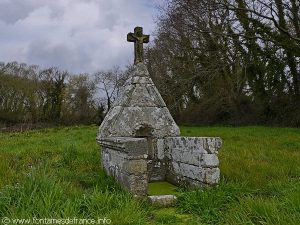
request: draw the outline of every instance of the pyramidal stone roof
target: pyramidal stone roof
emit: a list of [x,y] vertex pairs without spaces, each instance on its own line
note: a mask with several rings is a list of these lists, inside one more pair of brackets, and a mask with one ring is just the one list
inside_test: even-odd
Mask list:
[[135,65],[135,66],[133,71],[120,92],[116,100],[106,116],[99,129],[98,135],[98,139],[110,137],[138,137],[137,130],[146,128],[150,130],[152,137],[157,138],[180,136],[180,132],[179,128],[172,117],[165,103],[149,75],[149,73],[146,67],[142,62]]

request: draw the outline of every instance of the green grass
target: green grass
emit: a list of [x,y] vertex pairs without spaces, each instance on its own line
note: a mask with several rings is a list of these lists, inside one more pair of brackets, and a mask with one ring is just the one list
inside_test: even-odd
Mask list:
[[[117,185],[112,178],[106,176],[101,169],[100,158],[100,152],[95,140],[97,130],[97,126],[80,126],[74,127],[47,129],[22,133],[0,133],[0,217],[19,218],[64,218],[73,217],[90,219],[105,218],[110,218],[113,224],[242,224],[299,224],[300,218],[300,129],[284,128],[252,127],[181,127],[182,135],[187,136],[220,136],[224,141],[219,155],[221,174],[221,181],[218,187],[210,188],[203,190],[178,190],[178,202],[175,208],[156,208],[147,202],[136,199]],[[154,187],[150,188],[152,193],[157,193],[157,184],[153,183]]]

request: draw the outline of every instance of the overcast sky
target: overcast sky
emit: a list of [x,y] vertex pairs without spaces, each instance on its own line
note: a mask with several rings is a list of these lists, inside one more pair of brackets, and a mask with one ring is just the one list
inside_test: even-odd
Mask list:
[[108,69],[115,65],[123,67],[129,63],[133,63],[133,43],[126,42],[126,36],[128,32],[132,32],[136,25],[144,27],[144,34],[152,34],[155,28],[154,20],[157,14],[155,7],[157,0],[0,0],[0,62],[8,62],[15,61],[39,65],[43,67],[55,66],[74,73],[78,73],[87,72],[91,73],[97,70]]

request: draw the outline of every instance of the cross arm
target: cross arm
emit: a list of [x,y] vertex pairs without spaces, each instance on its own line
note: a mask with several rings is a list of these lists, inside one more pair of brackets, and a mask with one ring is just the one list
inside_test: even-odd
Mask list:
[[144,35],[143,38],[143,43],[148,43],[149,41],[149,36],[151,35]]
[[131,32],[127,34],[127,41],[130,42],[136,42],[137,39],[136,38],[134,34],[135,33],[131,33]]

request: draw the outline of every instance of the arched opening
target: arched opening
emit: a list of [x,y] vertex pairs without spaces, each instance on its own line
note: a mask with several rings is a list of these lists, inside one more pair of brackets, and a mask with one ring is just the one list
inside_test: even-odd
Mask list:
[[145,137],[145,138],[153,136],[152,135],[152,131],[153,129],[148,125],[142,125],[138,126],[135,130],[135,135],[133,136],[138,137]]

